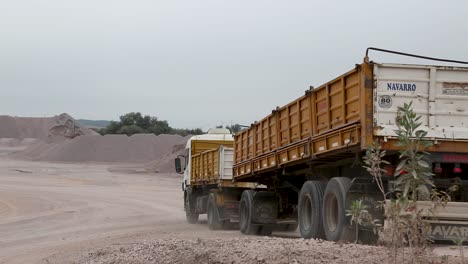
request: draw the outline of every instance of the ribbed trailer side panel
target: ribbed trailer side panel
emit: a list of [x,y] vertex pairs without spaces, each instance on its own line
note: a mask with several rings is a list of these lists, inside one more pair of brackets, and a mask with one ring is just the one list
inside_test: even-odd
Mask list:
[[224,148],[228,148],[232,150],[233,145],[233,141],[227,139],[225,140],[210,140],[196,139],[191,141],[191,158],[189,163],[190,169],[190,181],[191,185],[215,184],[218,183],[219,178],[222,168],[219,164],[221,163],[219,151],[220,147]]
[[219,175],[219,156],[218,149],[214,149],[212,150],[208,150],[192,156],[192,165],[191,172],[192,170],[191,185],[204,184],[212,184],[217,183],[217,179]]
[[[364,90],[364,72],[360,66],[355,69],[316,89],[310,89],[301,97],[283,107],[273,110],[271,114],[235,136],[235,157],[234,176],[240,176],[271,169],[317,155],[352,145],[358,145],[360,141],[360,121],[366,117],[361,116]],[[368,63],[362,65],[369,68]]]
[[217,184],[224,180],[232,180],[232,165],[233,149],[228,147],[223,146],[219,146],[218,148],[213,149],[202,152],[192,156],[191,169],[192,176],[191,179],[191,185],[195,186],[198,185],[204,185]]

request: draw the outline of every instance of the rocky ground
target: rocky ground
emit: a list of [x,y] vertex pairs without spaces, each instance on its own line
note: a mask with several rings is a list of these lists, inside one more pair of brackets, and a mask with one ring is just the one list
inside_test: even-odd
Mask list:
[[389,263],[389,259],[385,250],[379,247],[363,246],[352,244],[337,244],[325,241],[269,237],[214,238],[208,239],[191,239],[175,238],[167,236],[144,241],[135,244],[115,245],[93,251],[80,261],[87,263],[213,263],[321,263]]

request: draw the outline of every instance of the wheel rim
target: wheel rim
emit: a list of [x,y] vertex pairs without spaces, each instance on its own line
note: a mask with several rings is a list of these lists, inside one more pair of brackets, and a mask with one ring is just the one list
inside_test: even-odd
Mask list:
[[310,195],[306,195],[303,199],[303,203],[304,205],[302,209],[303,212],[301,214],[301,223],[304,230],[309,230],[311,229],[311,225],[312,211],[312,204],[311,200]]
[[334,195],[330,195],[328,200],[326,209],[327,213],[327,223],[329,230],[333,232],[336,231],[337,227],[338,219],[338,201],[336,196]]

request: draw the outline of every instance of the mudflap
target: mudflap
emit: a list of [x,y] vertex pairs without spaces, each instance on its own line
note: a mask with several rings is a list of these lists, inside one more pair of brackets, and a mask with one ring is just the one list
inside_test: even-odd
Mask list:
[[[384,223],[384,211],[381,205],[383,197],[376,183],[369,177],[359,177],[354,179],[346,197],[346,210],[349,210],[353,201],[358,200],[362,200],[362,203],[367,206],[367,210],[373,220],[377,220],[377,223],[383,225]],[[359,225],[358,240],[360,243],[374,245],[378,243],[378,235],[375,231],[375,228],[371,225]],[[355,241],[355,223],[351,224],[351,216],[346,216],[347,227],[351,232],[342,232],[354,235],[351,237],[342,237],[342,240],[351,241]]]
[[196,209],[197,213],[202,214],[206,214],[207,212],[207,207],[208,195],[204,195],[196,198]]
[[225,205],[221,208],[220,213],[222,219],[230,221],[231,223],[236,222],[236,223],[239,222],[239,201],[226,201],[225,199],[224,204]]
[[278,213],[278,200],[273,192],[267,192],[259,191],[261,192],[256,192],[253,200],[252,207],[253,210],[252,221],[253,224],[269,225],[275,226]]

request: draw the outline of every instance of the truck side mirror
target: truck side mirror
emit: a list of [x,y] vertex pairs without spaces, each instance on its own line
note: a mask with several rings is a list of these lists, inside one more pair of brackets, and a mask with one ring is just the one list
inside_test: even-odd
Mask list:
[[183,172],[181,162],[180,156],[176,158],[175,161],[175,169],[177,173],[182,174]]

